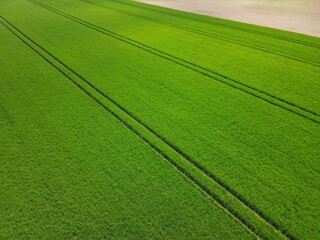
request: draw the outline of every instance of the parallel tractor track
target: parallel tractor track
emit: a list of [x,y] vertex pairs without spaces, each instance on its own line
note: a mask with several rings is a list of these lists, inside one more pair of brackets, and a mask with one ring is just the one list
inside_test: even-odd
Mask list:
[[71,20],[96,31],[121,41],[150,53],[157,56],[170,61],[176,64],[186,68],[224,84],[228,86],[241,91],[254,97],[264,101],[288,111],[311,121],[315,123],[320,123],[320,114],[313,111],[305,108],[281,98],[273,95],[269,93],[246,84],[232,78],[228,77],[213,70],[203,67],[180,58],[149,46],[135,40],[128,38],[104,28],[100,27],[88,22],[61,11],[42,3],[31,0],[29,1],[39,6]]
[[222,23],[215,22],[188,16],[177,14],[171,13],[157,9],[154,9],[147,7],[139,5],[139,6],[135,4],[127,2],[119,1],[116,2],[125,5],[150,11],[171,16],[199,22],[204,23],[211,25],[219,26],[223,27],[251,33],[255,34],[269,37],[282,40],[299,44],[320,49],[320,44],[316,44],[308,42],[302,41],[304,40],[293,39],[282,36],[275,35],[270,33],[262,32],[256,30],[238,27]]
[[243,46],[256,50],[283,57],[289,59],[301,62],[315,66],[320,66],[319,62],[312,61],[293,56],[277,51],[276,51],[262,47],[257,45],[244,42],[223,36],[217,34],[205,32],[197,29],[189,28],[191,27],[182,26],[164,21],[141,15],[134,13],[132,13],[112,7],[100,4],[87,0],[78,0],[80,1],[103,8],[126,15],[137,18],[152,22],[163,25],[193,33],[214,39],[220,39],[218,40],[229,42],[234,44]]

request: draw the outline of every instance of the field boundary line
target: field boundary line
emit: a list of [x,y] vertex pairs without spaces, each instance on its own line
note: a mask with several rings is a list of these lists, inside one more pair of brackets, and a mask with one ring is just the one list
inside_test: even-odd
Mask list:
[[[216,22],[209,21],[204,19],[200,19],[188,16],[185,16],[178,14],[171,13],[157,9],[153,9],[143,6],[139,6],[130,2],[130,3],[126,1],[126,2],[120,0],[115,2],[118,3],[129,6],[159,13],[180,18],[182,18],[198,22],[205,23],[210,25],[214,25],[238,30],[255,34],[265,36],[282,40],[312,47],[319,49],[320,49],[320,45],[308,42],[302,40],[294,39],[282,36],[276,35],[270,33],[262,32],[256,30],[243,28],[230,25]],[[152,7],[157,7],[161,9],[173,10],[183,12],[183,11],[175,9],[169,9],[171,8],[144,3],[139,2],[139,4],[143,5],[148,5]],[[205,16],[206,15],[197,14],[201,16]],[[248,25],[252,25],[256,26],[258,25],[250,24]],[[214,17],[218,19],[220,18],[216,17]],[[111,0],[106,0],[109,1]]]
[[[129,130],[133,134],[145,143],[149,147],[164,159],[171,165],[183,176],[200,190],[204,195],[209,197],[223,210],[232,218],[246,229],[250,234],[254,236],[258,239],[266,239],[256,231],[257,230],[244,220],[237,212],[230,208],[218,197],[205,186],[203,185],[196,179],[186,170],[180,166],[165,153],[155,145],[143,136],[133,127],[124,120],[116,113],[109,108],[93,94],[80,84],[71,77],[64,71],[54,64],[54,62],[50,60],[45,56],[37,50],[30,44],[11,29],[7,25],[3,23],[2,19],[11,26],[14,26],[2,16],[0,16],[0,23],[27,46],[48,63],[52,67],[62,74],[65,77],[69,80],[88,96],[92,99],[105,110],[110,114],[121,124]],[[49,54],[49,52],[47,52],[29,38],[26,38],[46,53]],[[51,57],[56,60],[54,56],[50,54]],[[18,29],[14,27],[16,31]],[[21,30],[19,33],[22,34]],[[24,37],[27,36],[23,34]]]
[[313,61],[297,57],[277,51],[269,49],[253,44],[243,42],[239,40],[234,39],[218,35],[219,34],[210,33],[198,30],[188,27],[184,26],[180,26],[175,24],[168,23],[162,20],[155,19],[150,17],[144,16],[138,14],[132,13],[112,7],[101,4],[87,0],[78,0],[80,1],[89,4],[93,5],[116,12],[126,15],[152,22],[163,25],[189,32],[214,39],[219,39],[220,41],[224,41],[256,50],[280,56],[289,59],[319,67],[320,63],[318,62]]
[[0,17],[5,21],[13,28],[26,38],[52,58],[89,86],[119,109],[136,122],[176,153],[193,166],[200,171],[206,176],[216,183],[225,190],[229,194],[236,199],[253,212],[262,220],[273,227],[277,231],[289,239],[296,239],[284,229],[264,214],[256,207],[231,188],[220,179],[211,172],[209,171],[200,164],[169,141],[165,138],[160,135],[134,115],[94,85],[89,81],[76,72],[72,69],[66,64],[57,58],[18,29],[8,21],[4,17]]
[[95,25],[83,20],[49,6],[45,4],[32,0],[28,0],[28,1],[55,13],[78,23],[82,25],[91,29],[119,40],[133,46],[155,55],[162,58],[170,61],[202,75],[210,78],[214,80],[252,96],[297,115],[313,122],[320,124],[320,119],[319,121],[320,114],[297,105],[286,100],[278,97],[236,80],[214,71],[187,61],[149,46],[106,29]]

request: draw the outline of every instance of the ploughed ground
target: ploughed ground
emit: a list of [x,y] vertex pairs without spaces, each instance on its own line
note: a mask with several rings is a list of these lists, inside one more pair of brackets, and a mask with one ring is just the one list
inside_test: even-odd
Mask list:
[[320,37],[320,0],[137,0],[142,2],[191,12],[223,18],[270,27],[292,31]]

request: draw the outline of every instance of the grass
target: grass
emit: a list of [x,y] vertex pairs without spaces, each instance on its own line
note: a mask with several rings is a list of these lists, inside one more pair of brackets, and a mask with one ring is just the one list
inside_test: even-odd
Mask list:
[[[225,236],[235,239],[238,234],[244,238],[251,239],[250,235],[236,220],[229,216],[198,189],[191,184],[189,180],[181,175],[157,154],[149,148],[111,115],[62,75],[1,26],[1,51],[6,60],[0,62],[3,67],[1,82],[1,134],[2,138],[1,151],[1,177],[1,231],[0,235],[2,239],[33,238],[105,238],[167,238],[171,236],[182,238],[189,236],[201,238],[211,235],[218,237]],[[19,64],[19,71],[12,63]],[[11,54],[13,49],[17,50],[15,54]],[[220,230],[214,227],[221,226]]]
[[1,60],[1,137],[0,157],[5,160],[0,165],[2,180],[1,187],[1,238],[50,238],[58,228],[58,238],[184,238],[244,239],[253,237],[275,239],[316,239],[319,235],[319,140],[320,40],[314,37],[171,10],[130,1],[109,1],[95,0],[73,1],[15,1],[1,1]]

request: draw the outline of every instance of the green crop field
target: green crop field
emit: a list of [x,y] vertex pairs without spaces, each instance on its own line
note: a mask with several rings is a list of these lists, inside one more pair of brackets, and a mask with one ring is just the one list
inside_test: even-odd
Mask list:
[[127,0],[0,0],[0,239],[255,239],[320,239],[320,38],[163,8]]

